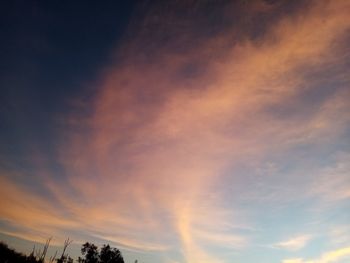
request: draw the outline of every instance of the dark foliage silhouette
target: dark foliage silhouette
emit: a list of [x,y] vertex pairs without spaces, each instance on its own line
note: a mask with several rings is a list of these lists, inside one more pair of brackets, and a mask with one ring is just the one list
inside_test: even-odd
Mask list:
[[118,249],[114,248],[112,248],[108,245],[104,245],[101,249],[100,254],[100,262],[103,263],[124,263],[124,261],[120,251]]
[[[33,250],[29,256],[19,253],[14,250],[9,248],[6,244],[0,242],[0,263],[67,263],[73,263],[74,261],[71,257],[66,254],[66,249],[72,242],[69,238],[65,240],[62,252],[59,258],[56,258],[57,252],[52,256],[51,256],[49,260],[45,260],[46,255],[48,250],[51,238],[46,241],[42,251],[42,249],[36,250],[34,246]],[[79,257],[77,261],[79,263],[125,263],[121,253],[117,248],[113,248],[108,245],[103,245],[100,251],[97,246],[92,243],[87,242],[82,245],[81,252],[83,257]]]
[[85,259],[79,258],[79,262],[86,263],[98,263],[99,259],[98,247],[91,243],[87,242],[86,243],[82,245],[81,252],[84,257],[85,255]]
[[9,247],[5,244],[1,242],[0,243],[0,262],[3,263],[40,263],[44,262],[39,260],[41,259],[36,259],[36,257],[32,254],[29,256],[24,255],[15,251],[15,250],[8,248]]
[[81,248],[82,255],[86,257],[84,258],[80,258],[79,256],[78,262],[83,263],[124,263],[124,260],[119,250],[115,248],[111,248],[109,245],[105,245],[104,244],[99,253],[98,248],[98,247],[91,243],[87,242],[86,243],[82,245],[82,250]]

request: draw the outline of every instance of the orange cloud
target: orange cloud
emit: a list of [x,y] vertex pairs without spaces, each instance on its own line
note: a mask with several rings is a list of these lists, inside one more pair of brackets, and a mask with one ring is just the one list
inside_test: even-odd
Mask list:
[[59,230],[77,228],[78,226],[77,222],[66,217],[64,213],[54,205],[40,196],[28,191],[23,187],[18,186],[5,177],[0,177],[0,183],[1,187],[0,196],[2,203],[0,206],[0,211],[1,219],[12,224],[16,227],[20,227],[20,232],[13,230],[8,230],[2,229],[0,232],[29,240],[42,242],[52,235],[56,235],[59,237],[54,242],[61,243],[64,239]]
[[[2,193],[7,205],[1,206],[0,215],[8,220],[30,228],[37,228],[50,221],[49,226],[76,227],[87,232],[92,236],[107,239],[130,249],[165,251],[180,246],[186,262],[212,261],[222,261],[203,247],[211,243],[230,248],[240,249],[250,244],[249,238],[237,232],[237,228],[251,228],[249,218],[238,217],[235,211],[239,211],[237,204],[223,204],[221,195],[214,185],[224,179],[224,175],[229,168],[235,182],[235,165],[245,160],[260,158],[272,151],[277,152],[302,143],[318,140],[329,134],[336,136],[348,124],[349,116],[343,112],[350,107],[343,93],[335,95],[322,104],[321,110],[307,116],[300,116],[296,119],[276,117],[267,109],[271,106],[296,102],[307,81],[301,71],[306,67],[325,67],[336,54],[335,45],[349,28],[349,1],[318,1],[305,11],[281,19],[258,43],[248,40],[227,46],[224,57],[215,54],[215,48],[231,41],[229,28],[223,36],[181,54],[161,49],[155,59],[148,64],[135,57],[126,58],[127,62],[112,66],[102,74],[97,95],[91,106],[93,114],[82,121],[79,132],[68,131],[69,142],[60,149],[60,161],[69,175],[66,186],[55,185],[49,177],[45,183],[60,205],[71,215],[70,219],[56,213],[49,203],[35,197],[29,202],[33,205],[23,214],[24,196],[30,196],[9,185],[13,194]],[[176,77],[180,68],[204,54],[208,56],[205,74],[188,79]],[[281,244],[299,248],[304,239]],[[29,224],[29,218],[35,222]]]
[[[89,208],[90,217],[96,222],[105,222],[109,218],[115,219],[110,225],[116,224],[132,233],[140,229],[140,221],[147,226],[145,236],[153,235],[147,229],[168,228],[173,224],[172,235],[178,235],[182,243],[185,255],[190,256],[186,251],[198,251],[198,257],[202,258],[201,241],[209,239],[239,240],[238,246],[247,242],[237,234],[227,237],[205,230],[233,219],[229,216],[216,221],[212,215],[223,209],[228,209],[208,200],[213,186],[228,165],[233,165],[235,160],[263,154],[271,144],[282,147],[290,142],[296,143],[310,133],[315,131],[320,122],[320,112],[309,119],[297,120],[298,124],[287,120],[273,119],[263,110],[269,105],[286,101],[298,94],[304,80],[299,71],[299,67],[315,67],[329,62],[332,56],[332,45],[349,26],[346,1],[316,4],[304,13],[282,19],[259,44],[247,41],[227,49],[225,59],[210,61],[206,76],[196,78],[189,81],[172,81],[177,68],[209,49],[205,44],[196,51],[191,50],[183,56],[176,54],[162,54],[150,65],[131,63],[125,67],[117,66],[106,71],[94,107],[94,111],[87,136],[72,142],[69,152],[74,154],[64,158],[68,171],[74,175],[69,179],[72,186],[87,199],[90,207],[97,207],[101,204],[102,209]],[[204,229],[194,230],[203,219],[197,216],[203,205],[211,212],[205,215],[214,222]],[[321,130],[332,129],[333,122],[322,126]],[[197,258],[192,258],[188,261],[194,262]],[[78,210],[76,216],[83,212]]]
[[[91,128],[94,132],[84,141],[89,141],[88,147],[77,143],[75,147],[79,154],[69,159],[86,160],[71,179],[71,184],[88,197],[99,198],[101,188],[105,189],[101,199],[109,198],[120,211],[131,210],[141,222],[126,226],[129,232],[136,231],[138,225],[147,218],[156,227],[162,228],[164,216],[170,220],[168,226],[173,235],[178,235],[182,243],[185,256],[191,262],[208,257],[199,245],[208,239],[218,243],[230,243],[238,247],[248,242],[243,237],[233,234],[229,236],[220,233],[216,227],[235,219],[229,215],[216,220],[212,215],[228,209],[208,200],[213,185],[228,164],[234,164],[233,160],[264,154],[271,144],[286,147],[310,139],[310,134],[317,136],[319,130],[334,129],[334,121],[327,117],[331,110],[325,106],[324,111],[296,122],[288,120],[272,119],[264,109],[269,105],[290,100],[299,92],[304,80],[298,68],[321,66],[331,58],[333,42],[348,28],[349,20],[347,12],[348,3],[342,1],[316,4],[302,15],[283,19],[276,25],[260,44],[245,42],[228,49],[226,57],[222,61],[211,60],[206,74],[189,81],[173,81],[177,68],[193,58],[197,54],[166,54],[150,65],[139,64],[108,70],[102,83],[101,90],[96,101],[94,114],[91,120]],[[213,222],[205,228],[197,229],[203,218],[199,216],[202,205],[211,212],[207,216]],[[154,218],[153,211],[163,211],[160,218]],[[350,106],[344,101],[344,107]],[[321,122],[323,126],[317,129]]]

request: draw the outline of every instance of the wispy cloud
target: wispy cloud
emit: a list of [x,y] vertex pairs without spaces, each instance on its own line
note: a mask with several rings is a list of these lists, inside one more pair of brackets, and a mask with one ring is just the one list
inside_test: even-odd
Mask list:
[[281,262],[283,263],[303,263],[304,262],[302,258],[295,258],[293,259],[286,259]]
[[335,250],[324,253],[321,257],[317,259],[307,260],[301,259],[303,258],[287,259],[283,260],[282,263],[327,263],[340,262],[340,260],[342,260],[350,258],[350,247],[343,247],[345,248],[340,248]]
[[303,248],[311,241],[312,237],[311,235],[302,235],[291,238],[285,241],[280,242],[274,245],[274,247],[290,250],[294,251],[299,250]]
[[340,224],[338,224],[331,227],[328,234],[328,237],[332,243],[332,244],[337,245],[342,245],[350,243],[350,225]]
[[[276,145],[275,151],[323,138],[324,134],[340,130],[347,117],[343,114],[342,122],[332,121],[330,112],[342,112],[343,108],[328,106],[306,117],[302,115],[295,119],[275,118],[267,109],[272,105],[280,105],[297,96],[308,81],[299,71],[305,67],[323,67],[332,57],[333,42],[348,28],[348,17],[345,11],[346,2],[317,4],[301,15],[284,18],[271,28],[259,44],[247,40],[227,48],[225,59],[217,59],[214,51],[206,62],[205,74],[188,79],[177,78],[179,70],[218,44],[210,41],[195,50],[186,50],[183,54],[160,49],[156,59],[148,64],[131,57],[129,61],[137,61],[123,66],[112,67],[102,78],[100,91],[94,103],[94,113],[90,120],[89,134],[84,138],[74,137],[68,152],[64,149],[63,162],[72,175],[69,179],[70,184],[76,191],[89,199],[89,206],[94,207],[108,198],[114,205],[110,207],[126,213],[119,213],[116,220],[124,222],[121,226],[129,233],[137,232],[142,221],[149,226],[141,231],[148,240],[152,233],[148,229],[161,233],[159,243],[170,242],[170,235],[176,236],[186,259],[191,262],[214,260],[214,256],[202,247],[211,242],[237,248],[248,244],[247,238],[231,230],[223,234],[220,226],[236,221],[235,212],[239,210],[233,203],[228,207],[220,204],[222,199],[212,199],[208,193],[217,191],[213,187],[217,181],[223,180],[221,173],[238,161],[259,156],[271,150],[270,145]],[[309,239],[304,236],[279,245],[293,249],[300,249]],[[99,209],[94,218],[110,218],[114,215],[104,216],[106,209]],[[329,99],[324,105],[336,105]],[[116,231],[117,240],[122,233]],[[323,31],[316,31],[317,27],[322,27]],[[206,227],[200,227],[205,219]],[[99,189],[104,189],[104,195],[100,193]],[[344,100],[344,108],[349,106]],[[142,238],[136,234],[135,239]]]
[[[343,36],[349,28],[349,1],[314,1],[308,8],[281,18],[274,22],[258,40],[248,37],[232,42],[238,31],[229,27],[214,39],[208,39],[195,48],[185,45],[181,51],[159,47],[153,59],[141,57],[135,48],[141,41],[130,41],[123,51],[123,62],[108,66],[101,74],[96,95],[88,106],[91,114],[85,117],[69,116],[69,125],[64,135],[68,141],[59,146],[59,163],[67,176],[63,183],[57,184],[57,180],[46,170],[43,183],[55,201],[53,205],[9,181],[1,183],[1,197],[6,201],[0,211],[1,217],[13,223],[51,235],[54,229],[76,228],[94,238],[105,239],[126,248],[149,251],[179,250],[186,262],[226,261],[218,257],[213,248],[217,246],[224,250],[244,249],[254,242],[249,235],[242,234],[242,229],[253,229],[256,219],[251,218],[253,206],[248,205],[243,209],[240,202],[243,189],[230,194],[230,202],[217,186],[231,184],[244,185],[245,175],[239,175],[239,163],[258,162],[264,157],[293,149],[297,146],[324,143],[330,138],[337,138],[345,132],[349,124],[349,92],[342,86],[318,102],[316,109],[309,110],[309,104],[302,99],[304,92],[315,89],[315,76],[311,77],[304,72],[307,67],[323,72],[336,59],[343,59],[338,49],[342,50]],[[298,250],[306,246],[312,236],[302,235],[274,245],[283,249]],[[348,254],[347,249],[324,255],[321,262]],[[254,6],[253,12],[271,12],[271,7],[266,4]],[[309,191],[329,194],[328,180],[323,187]],[[304,263],[303,259],[293,259],[283,263]],[[187,76],[191,64],[197,73]],[[185,35],[183,43],[191,40]],[[348,84],[350,79],[341,80]],[[25,206],[28,199],[31,205]],[[348,172],[347,166],[342,172]]]
[[317,180],[312,185],[310,190],[310,194],[314,195],[319,196],[325,201],[332,202],[344,200],[350,198],[350,182],[349,178],[350,160],[350,155],[342,153],[338,156],[337,161],[333,166],[324,168],[319,172]]

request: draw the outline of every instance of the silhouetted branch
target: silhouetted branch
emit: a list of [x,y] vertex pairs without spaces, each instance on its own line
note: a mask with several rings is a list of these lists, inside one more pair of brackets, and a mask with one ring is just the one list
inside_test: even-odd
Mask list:
[[55,260],[57,255],[57,251],[56,249],[54,256],[51,256],[50,259],[50,263],[53,263]]
[[47,239],[43,249],[43,251],[41,255],[39,260],[42,262],[44,262],[46,254],[47,254],[47,251],[52,238],[53,237],[51,237]]

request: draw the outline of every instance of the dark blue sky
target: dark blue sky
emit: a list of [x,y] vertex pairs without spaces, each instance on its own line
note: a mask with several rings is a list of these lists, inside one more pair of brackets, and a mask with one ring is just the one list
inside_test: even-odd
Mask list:
[[[70,107],[69,100],[86,87],[86,83],[94,80],[102,66],[108,63],[111,51],[117,47],[120,40],[125,33],[136,5],[136,1],[106,1],[102,4],[94,1],[11,1],[1,3],[0,26],[1,37],[0,48],[1,52],[0,71],[0,141],[1,155],[6,156],[7,161],[21,162],[21,154],[33,147],[43,147],[46,153],[53,145],[53,133],[59,126],[58,120],[60,114],[65,114]],[[85,90],[84,95],[87,100],[93,91]]]

